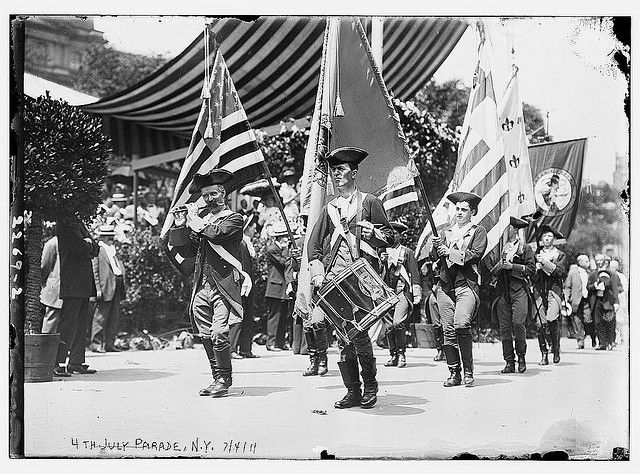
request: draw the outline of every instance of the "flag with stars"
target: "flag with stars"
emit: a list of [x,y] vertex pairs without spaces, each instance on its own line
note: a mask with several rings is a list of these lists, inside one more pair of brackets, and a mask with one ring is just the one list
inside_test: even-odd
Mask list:
[[[177,181],[171,208],[193,203],[201,208],[205,204],[199,194],[190,194],[189,188],[195,174],[206,174],[214,168],[221,168],[234,173],[234,178],[224,186],[228,193],[237,189],[243,185],[261,177],[264,171],[264,158],[260,149],[254,132],[250,126],[227,67],[219,49],[216,53],[209,81],[203,92],[203,102],[184,163]],[[179,254],[176,249],[168,246],[170,259],[183,274],[189,273],[193,263]],[[169,212],[160,235],[164,238],[173,223],[173,214]]]
[[[458,191],[475,193],[482,198],[472,222],[481,225],[486,228],[488,245],[483,259],[488,269],[500,258],[502,246],[506,241],[510,218],[509,195],[509,185],[505,160],[503,139],[498,121],[498,112],[494,87],[491,61],[492,57],[491,44],[482,22],[478,22],[477,27],[478,39],[478,57],[467,109],[464,119],[458,153],[458,159],[453,178],[445,194],[432,214],[436,228],[445,228],[452,220],[455,207],[445,197],[451,193]],[[432,232],[430,226],[426,226],[418,241],[416,253],[419,259],[426,257],[430,252]]]
[[522,105],[519,95],[518,68],[514,67],[512,76],[507,86],[504,96],[504,101],[499,120],[504,143],[504,149],[509,186],[509,195],[511,215],[517,217],[532,215],[536,210],[531,168]]

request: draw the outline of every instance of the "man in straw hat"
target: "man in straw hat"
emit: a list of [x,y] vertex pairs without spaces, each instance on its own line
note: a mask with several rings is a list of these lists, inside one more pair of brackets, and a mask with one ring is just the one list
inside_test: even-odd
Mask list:
[[[321,287],[325,281],[349,266],[359,256],[364,257],[377,271],[379,264],[376,249],[390,246],[393,241],[393,230],[389,223],[381,201],[373,195],[360,192],[357,188],[355,180],[358,170],[358,165],[369,155],[366,151],[351,147],[342,147],[334,150],[326,156],[338,196],[322,208],[319,219],[315,224],[308,241],[307,253],[310,267],[311,281],[315,287]],[[367,332],[360,333],[349,345],[340,340],[340,360],[338,364],[344,384],[348,391],[344,398],[336,402],[334,406],[340,409],[358,406],[369,408],[376,404],[378,385],[376,379],[376,368],[371,341]],[[320,307],[316,305],[307,324],[312,325],[323,321],[325,316]],[[357,366],[360,365],[365,392],[361,392],[361,384]]]
[[98,229],[97,233],[99,240],[98,244],[100,248],[97,257],[93,259],[94,273],[97,273],[100,290],[96,299],[97,303],[95,308],[91,330],[91,338],[90,349],[95,352],[115,352],[114,342],[121,313],[120,302],[124,298],[126,289],[124,281],[125,269],[123,264],[118,256],[114,241],[116,233],[113,225],[101,225]]
[[420,303],[422,290],[418,265],[413,251],[400,243],[400,235],[409,228],[400,221],[389,222],[395,233],[393,246],[385,249],[380,255],[382,263],[382,277],[385,282],[399,297],[399,301],[384,318],[386,337],[391,357],[384,366],[396,366],[401,368],[406,366],[406,332],[405,323],[414,306]]
[[190,315],[196,334],[201,337],[212,371],[213,383],[199,392],[200,396],[224,397],[232,383],[232,371],[229,332],[229,325],[241,321],[243,313],[242,297],[250,292],[251,281],[248,275],[242,270],[240,248],[243,230],[243,219],[240,214],[232,211],[226,206],[226,191],[223,185],[232,179],[233,174],[223,169],[214,169],[205,175],[196,174],[189,190],[192,195],[200,193],[207,206],[208,214],[201,218],[195,205],[188,210],[174,209],[175,222],[169,233],[169,245],[181,247],[182,256],[196,256],[196,260],[190,308]]
[[440,266],[439,281],[436,288],[436,297],[443,327],[444,335],[443,350],[451,376],[443,383],[446,388],[462,384],[460,361],[464,372],[464,385],[470,387],[474,385],[471,324],[479,305],[479,274],[477,266],[486,249],[487,243],[487,236],[485,227],[471,223],[471,218],[476,214],[481,198],[474,193],[454,192],[446,198],[455,205],[455,221],[451,227],[445,231],[443,237],[434,237],[433,244],[432,258],[445,258],[446,264]]
[[509,239],[503,250],[502,257],[492,271],[496,278],[496,288],[498,295],[495,305],[499,324],[502,343],[503,357],[506,363],[505,368],[500,372],[506,374],[515,372],[515,358],[517,354],[518,372],[523,374],[526,370],[526,329],[525,325],[529,307],[529,278],[533,276],[536,268],[533,249],[526,242],[520,229],[525,229],[530,223],[526,220],[510,216]]
[[538,339],[542,357],[540,365],[548,365],[548,347],[550,344],[553,354],[553,363],[560,363],[560,353],[561,321],[560,316],[563,294],[563,281],[567,271],[567,261],[566,254],[554,246],[556,239],[562,239],[563,235],[552,226],[545,223],[539,230],[539,240],[542,244],[538,249],[535,255],[536,263],[536,272],[534,285],[536,312],[539,317]]

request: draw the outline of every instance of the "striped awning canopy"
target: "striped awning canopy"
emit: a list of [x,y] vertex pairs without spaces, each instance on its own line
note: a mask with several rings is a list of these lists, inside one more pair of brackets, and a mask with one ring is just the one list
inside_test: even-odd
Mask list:
[[[318,84],[325,20],[321,17],[260,17],[252,21],[233,18],[222,18],[213,21],[212,28],[252,127],[261,128],[279,124],[283,120],[304,117],[312,113]],[[182,53],[134,87],[83,107],[86,112],[103,116],[106,131],[112,139],[116,154],[141,158],[188,146],[200,109],[204,70],[204,46],[202,33]],[[388,17],[384,22],[383,53],[383,75],[388,88],[395,97],[407,100],[424,85],[450,53],[466,29],[467,24],[463,21],[447,18]],[[363,20],[366,30],[370,32],[370,20]]]

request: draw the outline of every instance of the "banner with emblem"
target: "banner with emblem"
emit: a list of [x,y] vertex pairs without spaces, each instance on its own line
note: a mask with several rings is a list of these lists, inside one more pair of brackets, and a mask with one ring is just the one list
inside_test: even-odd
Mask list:
[[506,168],[509,186],[509,204],[512,216],[519,217],[533,214],[536,210],[532,180],[532,175],[528,150],[528,143],[526,135],[522,104],[519,94],[518,68],[514,64],[512,76],[508,84],[504,95],[502,108],[499,119],[503,140],[505,157],[508,166]]
[[582,177],[583,164],[587,146],[587,138],[530,145],[528,149],[532,171],[534,195],[537,208],[544,216],[538,220],[535,225],[530,227],[527,237],[528,241],[534,241],[538,227],[546,224],[551,225],[568,238],[573,227],[577,213]]

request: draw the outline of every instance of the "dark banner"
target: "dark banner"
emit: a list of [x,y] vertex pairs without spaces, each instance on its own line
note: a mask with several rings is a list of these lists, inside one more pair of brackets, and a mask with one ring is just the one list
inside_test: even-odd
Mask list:
[[577,212],[582,178],[583,163],[587,145],[587,138],[573,140],[536,144],[528,147],[532,174],[535,200],[538,209],[543,215],[529,231],[528,241],[533,241],[538,228],[542,225],[548,224],[553,226],[567,238],[571,233]]

